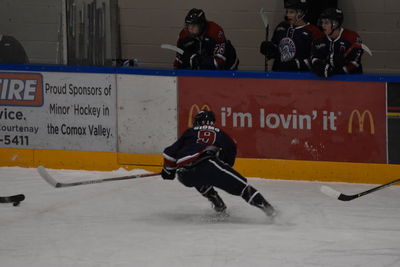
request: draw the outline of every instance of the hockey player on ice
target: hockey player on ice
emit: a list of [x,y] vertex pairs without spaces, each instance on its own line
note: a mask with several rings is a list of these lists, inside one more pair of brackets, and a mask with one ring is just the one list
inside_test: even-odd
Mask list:
[[335,74],[363,73],[361,59],[363,52],[361,45],[362,41],[357,33],[342,27],[344,17],[341,9],[329,8],[321,13],[319,23],[325,34],[325,36],[314,43],[312,53],[312,66],[313,72],[322,77],[328,77]]
[[176,45],[184,51],[183,55],[177,53],[174,63],[174,68],[181,69],[206,69],[233,70],[237,69],[239,62],[235,50],[230,41],[226,39],[223,29],[217,24],[211,21],[207,21],[203,10],[194,8],[190,10],[185,18],[185,26],[181,31]]
[[275,30],[271,41],[262,41],[260,48],[260,52],[268,58],[266,59],[274,59],[272,70],[275,71],[311,71],[311,50],[313,41],[322,37],[323,35],[321,31],[315,26],[305,21],[308,5],[306,0],[285,0],[284,5],[286,12],[285,20],[278,25]]
[[248,184],[247,179],[233,169],[236,156],[236,144],[230,136],[214,125],[216,120],[214,112],[205,110],[199,112],[194,119],[192,128],[188,128],[176,142],[164,150],[164,166],[162,172],[162,179],[174,179],[177,172],[179,182],[188,187],[195,187],[195,189],[212,203],[214,210],[219,213],[224,213],[227,207],[214,188],[215,187],[219,188],[233,195],[240,196],[248,203],[260,209],[268,216],[276,216],[275,210],[255,188]]

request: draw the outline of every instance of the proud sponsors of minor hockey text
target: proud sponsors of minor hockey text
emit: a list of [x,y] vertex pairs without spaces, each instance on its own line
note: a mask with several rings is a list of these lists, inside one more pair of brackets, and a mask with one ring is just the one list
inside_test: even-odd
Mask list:
[[51,135],[55,135],[78,136],[88,136],[86,135],[104,137],[109,138],[112,136],[111,132],[111,128],[107,127],[104,127],[104,126],[100,124],[94,125],[95,124],[82,126],[83,125],[69,125],[64,123],[59,125],[51,123],[47,123],[47,133]]
[[91,116],[97,118],[101,116],[109,116],[110,112],[110,108],[104,105],[99,106],[88,104],[80,104],[62,105],[55,103],[51,104],[49,104],[49,112],[50,114],[61,115],[70,115],[68,114],[83,116]]
[[[70,100],[62,103],[58,102],[52,102],[46,103],[48,110],[48,114],[57,118],[57,120],[47,123],[46,128],[46,133],[49,135],[57,135],[73,137],[75,136],[82,137],[88,136],[95,137],[105,138],[109,139],[113,136],[111,127],[104,125],[102,118],[110,117],[110,107],[106,104],[100,104],[96,101],[89,101],[89,103],[76,103],[79,101],[73,100],[69,97],[77,98],[88,99],[99,97],[102,99],[112,97],[113,93],[111,84],[105,86],[83,85],[75,83],[69,83],[57,84],[45,83],[45,94],[57,99],[58,96],[62,97]],[[93,119],[98,119],[92,123],[78,124],[72,118],[80,118],[86,121],[90,121]],[[64,123],[58,123],[59,119]]]
[[111,96],[112,92],[112,88],[111,84],[105,87],[88,85],[80,85],[72,83],[54,84],[49,83],[45,83],[45,93],[48,95],[69,95],[74,97],[85,96]]

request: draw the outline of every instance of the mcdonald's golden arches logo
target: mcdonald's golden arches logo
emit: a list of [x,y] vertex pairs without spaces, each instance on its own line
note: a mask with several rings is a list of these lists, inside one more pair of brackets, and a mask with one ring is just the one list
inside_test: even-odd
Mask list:
[[361,112],[357,109],[354,109],[351,113],[349,118],[348,127],[348,133],[352,133],[353,127],[353,119],[355,115],[358,119],[359,127],[359,132],[363,132],[364,130],[364,125],[366,118],[366,116],[368,116],[370,124],[370,131],[373,136],[375,133],[375,129],[374,120],[372,114],[369,110],[364,110],[364,112],[360,113]]
[[196,115],[202,110],[206,110],[211,111],[211,109],[209,105],[205,104],[200,108],[199,105],[195,104],[194,104],[190,107],[189,111],[188,122],[188,127],[192,127],[193,123],[193,119],[195,115]]

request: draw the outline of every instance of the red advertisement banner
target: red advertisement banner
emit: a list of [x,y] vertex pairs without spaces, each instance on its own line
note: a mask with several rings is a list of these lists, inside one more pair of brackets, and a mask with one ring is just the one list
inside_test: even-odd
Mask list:
[[328,161],[382,163],[387,163],[386,130],[386,90],[385,83],[302,80],[254,79],[198,77],[178,77],[179,112],[179,133],[183,132],[191,123],[193,116],[201,109],[211,109],[216,113],[217,121],[217,126],[229,133],[238,142],[238,156],[246,158],[281,159]]

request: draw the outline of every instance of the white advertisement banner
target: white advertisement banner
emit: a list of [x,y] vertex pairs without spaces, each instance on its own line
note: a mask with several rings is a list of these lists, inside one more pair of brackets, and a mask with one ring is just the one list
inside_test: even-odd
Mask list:
[[130,75],[117,75],[118,93],[118,144],[119,148],[117,152],[128,153],[157,154],[161,154],[164,148],[174,142],[177,137],[177,100],[176,77],[152,76]]
[[59,73],[45,72],[41,73],[33,72],[28,73],[16,72],[1,72],[0,77],[0,148],[17,148],[40,149],[96,151],[116,152],[116,87],[114,74]]

